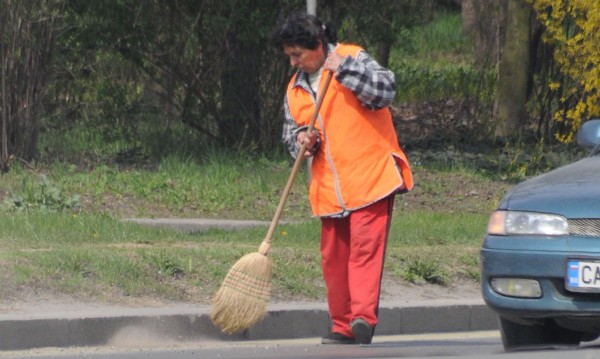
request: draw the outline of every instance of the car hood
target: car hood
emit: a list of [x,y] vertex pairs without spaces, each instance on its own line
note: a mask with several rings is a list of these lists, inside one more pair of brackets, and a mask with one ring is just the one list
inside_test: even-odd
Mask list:
[[600,218],[600,157],[588,157],[574,163],[559,168],[521,183],[508,192],[500,204],[499,209],[530,211],[560,214],[568,218]]

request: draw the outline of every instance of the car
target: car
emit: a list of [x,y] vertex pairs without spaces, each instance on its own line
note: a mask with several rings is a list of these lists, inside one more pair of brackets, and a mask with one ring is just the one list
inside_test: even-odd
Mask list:
[[584,122],[577,134],[577,143],[590,150],[589,156],[520,183],[506,193],[496,209],[490,216],[485,237],[480,250],[481,290],[485,304],[498,315],[500,332],[504,348],[508,351],[533,348],[577,346],[582,342],[597,339],[600,333],[600,119]]

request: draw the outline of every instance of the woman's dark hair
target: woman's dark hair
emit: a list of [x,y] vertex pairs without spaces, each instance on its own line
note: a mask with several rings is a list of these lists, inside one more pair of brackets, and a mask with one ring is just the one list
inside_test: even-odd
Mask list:
[[279,22],[278,26],[274,30],[271,35],[271,42],[273,46],[280,50],[285,46],[292,46],[297,45],[312,50],[316,49],[321,43],[324,47],[329,43],[336,43],[337,39],[335,27],[330,23],[325,24],[315,16],[304,13],[295,13]]

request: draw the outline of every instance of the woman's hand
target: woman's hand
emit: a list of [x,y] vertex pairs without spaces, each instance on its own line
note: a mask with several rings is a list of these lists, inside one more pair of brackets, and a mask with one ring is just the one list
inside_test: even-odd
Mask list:
[[333,72],[336,72],[341,64],[344,60],[344,57],[334,52],[331,52],[327,57],[324,64],[324,69],[329,70]]
[[304,157],[308,157],[312,156],[316,152],[317,136],[316,132],[307,133],[307,131],[303,131],[298,133],[297,138],[297,142],[300,147],[305,143],[305,148]]

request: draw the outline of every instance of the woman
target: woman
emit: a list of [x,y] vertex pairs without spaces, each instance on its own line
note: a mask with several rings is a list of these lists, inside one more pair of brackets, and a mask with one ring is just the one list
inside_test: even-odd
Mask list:
[[[306,146],[304,156],[313,158],[309,195],[313,214],[321,219],[321,247],[323,276],[327,287],[327,298],[332,325],[330,333],[321,339],[323,344],[370,344],[377,323],[382,274],[395,194],[412,189],[412,176],[407,158],[400,148],[388,106],[395,97],[395,74],[381,66],[359,46],[336,43],[335,32],[330,26],[326,26],[315,16],[304,14],[294,14],[281,22],[272,34],[273,45],[285,54],[296,71],[288,85],[284,103],[285,121],[283,128],[283,141],[288,147],[292,156],[296,157],[302,144]],[[328,88],[313,132],[307,134],[307,126],[313,114],[317,97],[329,72],[333,72],[334,76]]]

